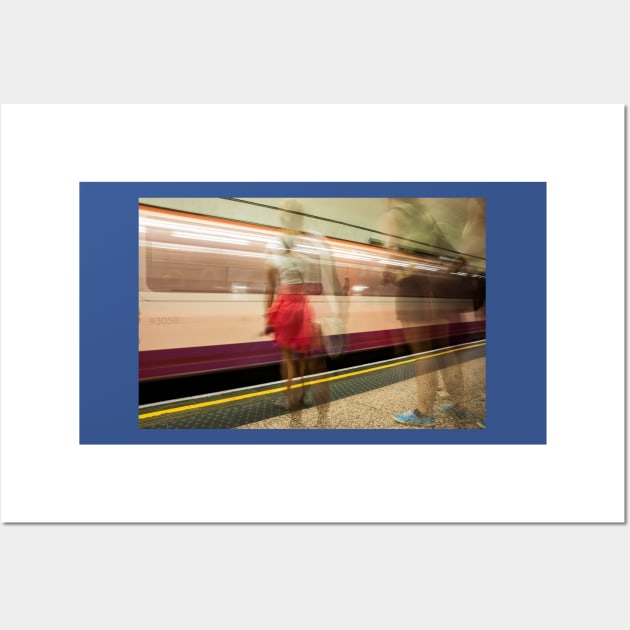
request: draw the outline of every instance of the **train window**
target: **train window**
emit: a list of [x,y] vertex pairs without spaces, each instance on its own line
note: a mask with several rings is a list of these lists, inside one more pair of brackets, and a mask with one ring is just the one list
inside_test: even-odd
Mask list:
[[205,267],[201,272],[200,277],[200,283],[197,290],[200,292],[223,292],[227,291],[228,285],[228,267],[213,265]]
[[[263,294],[265,289],[264,267],[275,233],[238,225],[198,223],[193,220],[183,221],[173,218],[154,218],[148,216],[144,218],[141,241],[146,257],[146,283],[149,290],[160,292],[221,293]],[[418,281],[424,277],[433,297],[469,297],[478,292],[479,281],[471,283],[470,277],[451,272],[450,265],[453,261],[432,256],[411,255],[400,252],[384,252],[375,239],[370,246],[332,240],[327,247],[332,260],[332,269],[326,268],[326,256],[321,256],[321,242],[316,239],[306,239],[298,252],[314,260],[305,279],[310,293],[319,294],[326,291],[351,298],[394,296],[399,291],[401,275],[413,275]]]
[[232,267],[228,269],[228,284],[231,291],[237,293],[263,293],[265,288],[264,270],[261,265],[261,268],[245,267]]
[[183,277],[182,273],[178,272],[168,271],[162,275],[159,280],[163,291],[167,291],[174,292],[181,291],[183,286]]
[[224,250],[217,250],[212,248],[174,247],[167,243],[161,243],[156,239],[146,249],[146,263],[147,285],[149,290],[159,292],[230,293],[263,293],[265,288],[263,265],[253,266],[250,252],[241,252],[232,250],[229,254]]
[[341,271],[343,279],[341,294],[351,296],[376,296],[391,295],[391,288],[383,283],[383,267],[376,264],[365,264],[363,265],[345,265]]

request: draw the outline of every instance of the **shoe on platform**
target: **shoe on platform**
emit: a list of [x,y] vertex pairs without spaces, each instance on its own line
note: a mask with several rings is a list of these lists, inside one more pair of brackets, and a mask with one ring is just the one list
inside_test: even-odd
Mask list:
[[476,424],[479,428],[486,429],[486,419],[484,419],[477,421]]
[[393,415],[394,420],[399,423],[404,424],[420,426],[435,426],[435,420],[433,416],[421,416],[416,414],[412,409],[407,412]]
[[471,418],[471,414],[464,410],[460,408],[456,405],[451,404],[441,405],[441,409],[456,416],[457,418],[462,420]]

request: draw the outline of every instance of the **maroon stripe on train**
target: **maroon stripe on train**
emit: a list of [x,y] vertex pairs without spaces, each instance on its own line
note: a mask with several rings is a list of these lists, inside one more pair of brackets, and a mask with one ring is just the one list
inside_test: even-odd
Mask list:
[[271,341],[263,341],[238,344],[231,344],[210,346],[147,351],[139,352],[139,376],[140,380],[207,372],[274,363],[280,361],[280,353],[276,345]]
[[[274,342],[270,340],[263,341],[225,345],[145,351],[139,352],[139,380],[146,380],[191,374],[257,366],[280,362],[280,353]],[[348,334],[345,339],[344,352],[367,350],[403,344],[404,338],[401,329],[391,329]],[[485,321],[452,323],[449,328],[449,336],[485,332]],[[430,337],[430,328],[424,332]]]

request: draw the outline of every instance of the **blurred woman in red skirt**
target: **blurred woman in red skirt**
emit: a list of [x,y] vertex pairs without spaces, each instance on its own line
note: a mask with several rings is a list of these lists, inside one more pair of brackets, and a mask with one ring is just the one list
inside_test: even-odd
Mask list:
[[[287,382],[287,392],[288,406],[291,411],[299,409],[304,403],[305,390],[303,384],[306,367],[306,357],[312,347],[315,322],[315,316],[305,289],[305,279],[308,273],[309,258],[305,255],[295,251],[296,242],[302,234],[302,206],[297,200],[289,200],[283,204],[279,219],[283,227],[279,248],[269,258],[266,268],[266,333],[272,333],[281,351],[283,363],[282,370]],[[299,377],[302,381],[299,392],[292,389],[293,381]]]

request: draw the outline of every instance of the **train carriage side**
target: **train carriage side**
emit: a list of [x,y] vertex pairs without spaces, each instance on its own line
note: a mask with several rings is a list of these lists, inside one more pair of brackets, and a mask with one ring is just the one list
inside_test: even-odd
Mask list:
[[[140,381],[272,364],[279,361],[279,352],[270,338],[264,336],[264,264],[278,241],[276,229],[262,226],[140,206],[140,288],[139,301]],[[388,267],[410,268],[442,280],[437,294],[430,296],[435,307],[451,313],[457,311],[462,329],[482,334],[486,327],[483,309],[474,310],[475,300],[479,301],[479,291],[471,290],[471,273],[459,274],[450,269],[450,262],[400,253],[393,254],[375,246],[327,239],[324,246],[333,259],[338,280],[334,296],[325,290],[321,281],[309,285],[310,299],[317,313],[330,313],[332,302],[343,323],[345,353],[387,347],[403,343],[395,306],[396,287],[386,281]],[[322,242],[314,239],[305,254],[315,256]]]

